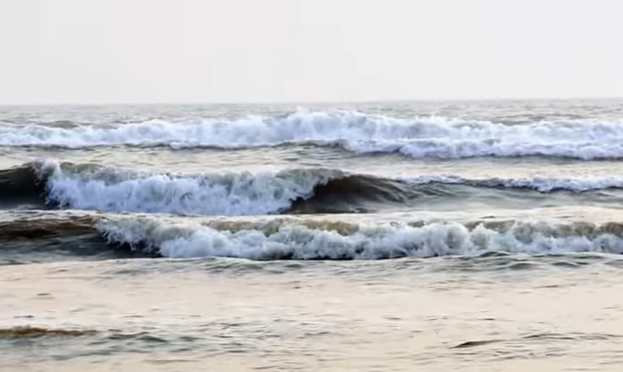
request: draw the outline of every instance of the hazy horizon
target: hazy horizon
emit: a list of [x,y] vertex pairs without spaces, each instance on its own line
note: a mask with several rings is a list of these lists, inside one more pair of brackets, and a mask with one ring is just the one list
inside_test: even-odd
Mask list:
[[207,101],[201,102],[184,101],[178,102],[169,101],[157,102],[77,102],[47,103],[43,102],[35,103],[0,103],[0,107],[26,107],[69,106],[77,107],[84,106],[152,106],[156,105],[169,106],[232,106],[279,105],[289,106],[300,105],[304,107],[306,105],[360,105],[373,104],[430,103],[473,103],[496,102],[542,102],[603,101],[619,101],[623,100],[623,96],[619,97],[553,97],[549,98],[545,97],[519,98],[475,98],[453,99],[416,99],[386,100],[351,100],[319,101],[256,101],[238,102],[234,101],[220,102],[211,102]]
[[186,0],[179,1],[63,0],[31,0],[0,3],[0,42],[4,47],[0,63],[0,105],[235,104],[285,104],[432,101],[601,99],[623,98],[623,51],[616,46],[623,27],[617,16],[623,13],[623,3],[613,0],[561,0],[509,2],[490,0],[458,1],[356,0],[268,0],[260,3],[249,0],[214,1]]

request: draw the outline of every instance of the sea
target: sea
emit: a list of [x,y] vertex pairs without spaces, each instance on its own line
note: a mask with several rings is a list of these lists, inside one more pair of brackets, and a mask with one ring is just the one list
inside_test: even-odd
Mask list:
[[509,371],[621,371],[623,362],[623,99],[539,100],[222,105],[0,106],[0,371],[124,372],[223,371]]

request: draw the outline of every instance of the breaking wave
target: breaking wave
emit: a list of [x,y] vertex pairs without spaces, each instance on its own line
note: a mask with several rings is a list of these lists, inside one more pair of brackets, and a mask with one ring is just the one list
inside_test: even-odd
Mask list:
[[[150,216],[127,217],[83,217],[68,221],[56,219],[2,222],[0,237],[3,250],[10,249],[17,239],[46,239],[51,234],[64,237],[63,244],[55,248],[78,255],[91,254],[96,249],[101,251],[136,252],[135,256],[181,258],[217,257],[240,258],[254,260],[375,260],[407,257],[478,256],[495,252],[538,255],[591,252],[614,254],[623,254],[623,224],[616,222],[597,224],[586,222],[520,221],[475,221],[467,223],[415,221],[411,223],[369,224],[337,221],[279,217],[264,221],[208,220],[204,221],[182,218],[169,219]],[[81,237],[88,237],[95,232],[101,239],[78,240]],[[69,227],[74,221],[78,226],[74,228]],[[43,231],[42,236],[37,236],[37,231]],[[88,250],[84,245],[92,245]],[[29,255],[26,249],[22,254]]]
[[137,249],[155,252],[165,257],[179,258],[202,257],[232,257],[259,260],[372,260],[408,257],[431,257],[455,255],[479,255],[489,252],[501,252],[535,254],[584,252],[623,253],[623,224],[613,223],[600,226],[586,223],[568,224],[555,224],[544,222],[520,222],[512,221],[487,224],[478,222],[470,226],[457,223],[442,223],[403,225],[352,225],[341,223],[319,226],[318,222],[308,224],[274,223],[251,228],[247,225],[225,229],[187,222],[164,222],[156,219],[147,218],[122,221],[101,221],[96,226],[112,244],[127,244]]
[[[432,207],[442,202],[457,203],[469,196],[486,201],[494,193],[502,193],[507,203],[515,200],[523,206],[526,197],[539,198],[553,203],[554,193],[560,192],[565,197],[564,202],[583,198],[589,201],[602,189],[623,189],[623,177],[506,179],[500,178],[471,179],[454,176],[432,176],[390,179],[369,175],[347,173],[339,170],[318,168],[308,169],[292,169],[254,174],[247,172],[236,173],[230,172],[199,175],[153,174],[87,164],[60,163],[52,160],[48,160],[0,171],[0,206],[11,207],[22,204],[42,208],[54,208],[116,212],[155,213],[186,215],[231,216],[281,214],[360,213],[395,207]],[[530,193],[510,193],[511,190],[524,190]],[[549,195],[546,199],[538,195]]]
[[299,110],[289,115],[278,117],[262,117],[256,116],[232,120],[207,119],[193,122],[179,123],[156,121],[98,126],[83,125],[75,127],[66,127],[35,125],[21,126],[0,126],[0,146],[11,147],[20,147],[24,146],[78,148],[105,146],[135,146],[142,147],[167,146],[176,149],[203,147],[226,149],[304,144],[314,144],[320,146],[338,146],[358,154],[375,153],[398,153],[415,158],[434,158],[449,159],[479,157],[511,157],[534,156],[564,157],[588,160],[595,159],[623,158],[623,134],[620,123],[573,122],[559,123],[544,122],[509,125],[484,121],[453,119],[438,117],[416,117],[408,120],[377,115],[368,115],[356,112],[312,112],[305,110]]
[[128,171],[123,169],[86,164],[59,163],[49,160],[25,165],[21,167],[0,171],[0,204],[15,203],[35,205],[40,207],[103,211],[108,212],[129,212],[216,215],[260,215],[286,213],[355,212],[357,201],[388,201],[400,199],[400,185],[398,181],[385,180],[363,175],[350,175],[338,170],[324,169],[295,169],[254,174],[249,172],[234,173],[230,172],[201,175],[154,174]]

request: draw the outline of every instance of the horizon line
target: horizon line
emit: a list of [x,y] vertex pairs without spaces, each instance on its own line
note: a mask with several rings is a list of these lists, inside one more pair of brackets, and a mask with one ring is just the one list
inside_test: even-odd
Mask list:
[[428,103],[443,102],[482,102],[511,101],[558,101],[623,100],[623,96],[619,97],[615,96],[595,96],[591,97],[556,97],[506,98],[446,98],[410,99],[342,100],[337,100],[317,101],[313,100],[307,101],[303,100],[299,101],[183,101],[177,102],[173,101],[151,102],[147,101],[141,102],[92,102],[74,103],[70,102],[62,103],[45,102],[33,103],[0,103],[0,107],[13,107],[60,106],[157,106],[155,105],[170,106],[212,105],[214,106],[221,105],[225,106],[244,105],[324,105],[347,104],[408,103],[415,103],[424,102]]

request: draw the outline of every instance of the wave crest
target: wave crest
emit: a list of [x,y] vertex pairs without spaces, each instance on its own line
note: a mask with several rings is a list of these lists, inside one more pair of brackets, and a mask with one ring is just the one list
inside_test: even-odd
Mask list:
[[168,146],[175,149],[202,147],[210,147],[223,149],[276,146],[292,144],[313,144],[321,146],[338,146],[358,154],[373,153],[397,153],[416,158],[436,158],[449,159],[492,156],[499,157],[546,156],[585,159],[623,158],[623,134],[620,130],[621,123],[572,122],[562,123],[537,122],[520,125],[507,125],[493,122],[435,117],[417,117],[410,119],[402,119],[378,115],[368,115],[356,112],[312,112],[302,109],[284,117],[260,117],[256,116],[233,120],[227,119],[209,119],[183,123],[172,123],[161,121],[150,121],[141,123],[113,124],[103,127],[84,125],[72,128],[33,125],[25,126],[0,126],[0,146],[17,147],[26,146],[76,148],[107,146],[136,146],[141,147]]
[[623,253],[623,225],[611,223],[600,226],[585,223],[573,224],[556,224],[541,222],[474,223],[470,226],[457,223],[443,223],[404,225],[351,226],[346,229],[319,229],[302,224],[282,222],[276,225],[247,227],[236,230],[220,230],[198,223],[182,222],[165,222],[154,219],[147,218],[124,221],[102,221],[96,226],[111,243],[129,245],[138,249],[155,252],[163,256],[175,258],[204,257],[232,257],[259,260],[372,260],[408,257],[431,257],[455,255],[473,256],[491,252],[502,252],[532,254],[542,254],[584,252]]
[[[156,174],[129,171],[124,169],[87,164],[60,163],[51,159],[6,170],[0,170],[0,205],[14,207],[22,204],[42,208],[62,208],[111,212],[160,213],[184,215],[230,216],[284,214],[350,213],[366,213],[391,208],[445,208],[441,203],[451,204],[469,197],[474,201],[487,202],[487,198],[504,196],[508,205],[520,205],[523,198],[530,197],[533,201],[545,200],[549,202],[572,203],[601,202],[599,191],[609,189],[623,189],[623,177],[563,178],[536,178],[532,179],[494,178],[471,179],[457,176],[430,176],[391,178],[360,174],[352,174],[333,169],[292,169],[254,174],[249,172],[235,173],[231,172],[197,175]],[[510,190],[524,190],[533,194],[510,193]],[[559,197],[542,195],[541,194],[563,192]],[[594,192],[583,196],[574,194]]]
[[49,163],[43,169],[54,169],[47,177],[47,198],[61,207],[114,212],[133,212],[216,215],[259,215],[280,213],[288,209],[293,201],[312,197],[316,185],[325,184],[333,178],[342,176],[342,172],[322,169],[298,169],[272,173],[253,174],[249,172],[212,174],[203,176],[188,176],[182,175],[137,173],[115,168],[96,167],[89,169],[84,166],[64,165]]
[[[272,217],[265,220],[211,220],[197,218],[141,216],[126,217],[109,215],[105,217],[85,216],[67,219],[38,219],[3,222],[0,237],[4,254],[15,248],[9,256],[20,260],[44,252],[46,260],[71,255],[100,258],[164,257],[175,258],[223,257],[257,260],[376,260],[409,257],[426,258],[444,256],[477,256],[500,253],[540,255],[591,252],[623,255],[623,224],[616,222],[597,224],[584,221],[571,222],[511,220],[456,222],[429,222],[420,220],[409,223],[368,223],[288,217]],[[57,238],[55,244],[45,244],[51,237]]]

